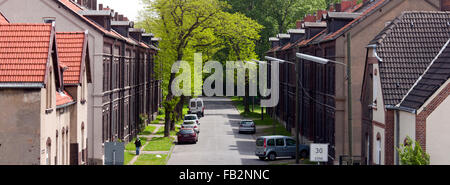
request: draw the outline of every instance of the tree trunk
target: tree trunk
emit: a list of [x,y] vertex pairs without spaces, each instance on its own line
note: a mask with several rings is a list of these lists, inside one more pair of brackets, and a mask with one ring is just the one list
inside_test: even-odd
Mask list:
[[176,120],[180,120],[183,119],[182,117],[184,101],[185,97],[183,94],[180,98],[179,102],[176,105],[174,111],[175,116],[173,116],[177,119],[175,120],[174,119],[171,123],[171,130],[175,130],[175,127]]

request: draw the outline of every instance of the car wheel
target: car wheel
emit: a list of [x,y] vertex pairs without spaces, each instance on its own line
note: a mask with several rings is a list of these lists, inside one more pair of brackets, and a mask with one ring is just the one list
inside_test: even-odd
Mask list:
[[265,157],[259,157],[260,160],[265,160],[267,158]]
[[307,151],[306,150],[302,150],[300,153],[300,158],[304,158],[303,159],[307,158]]
[[271,154],[270,152],[268,157],[270,161],[272,161],[276,160],[276,156],[275,152],[271,152]]

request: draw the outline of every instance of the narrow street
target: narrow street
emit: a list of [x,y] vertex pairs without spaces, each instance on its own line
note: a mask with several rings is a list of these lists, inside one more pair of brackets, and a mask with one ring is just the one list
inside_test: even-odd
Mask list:
[[239,134],[238,132],[239,122],[242,118],[234,107],[230,99],[225,97],[216,97],[212,98],[203,98],[206,106],[205,117],[200,119],[200,132],[198,144],[176,144],[172,154],[168,162],[168,165],[264,165],[269,163],[265,161],[261,161],[254,155],[255,147],[255,136],[250,134]]

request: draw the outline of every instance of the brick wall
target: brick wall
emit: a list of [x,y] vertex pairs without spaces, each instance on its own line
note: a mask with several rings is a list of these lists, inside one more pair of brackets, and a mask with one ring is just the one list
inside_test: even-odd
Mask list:
[[395,141],[394,134],[395,126],[394,111],[392,110],[387,110],[385,116],[385,122],[386,126],[385,131],[385,165],[394,165],[395,144],[394,141]]
[[437,96],[423,109],[424,110],[417,115],[416,116],[416,139],[420,144],[423,150],[426,151],[426,120],[431,113],[450,95],[450,82],[445,88],[441,90]]

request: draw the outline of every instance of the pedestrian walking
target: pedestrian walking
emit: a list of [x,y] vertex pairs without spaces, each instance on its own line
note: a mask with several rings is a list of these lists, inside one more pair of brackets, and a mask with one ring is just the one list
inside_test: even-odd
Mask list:
[[136,155],[139,155],[141,144],[141,139],[140,141],[139,137],[137,137],[135,142],[134,143],[136,147]]

